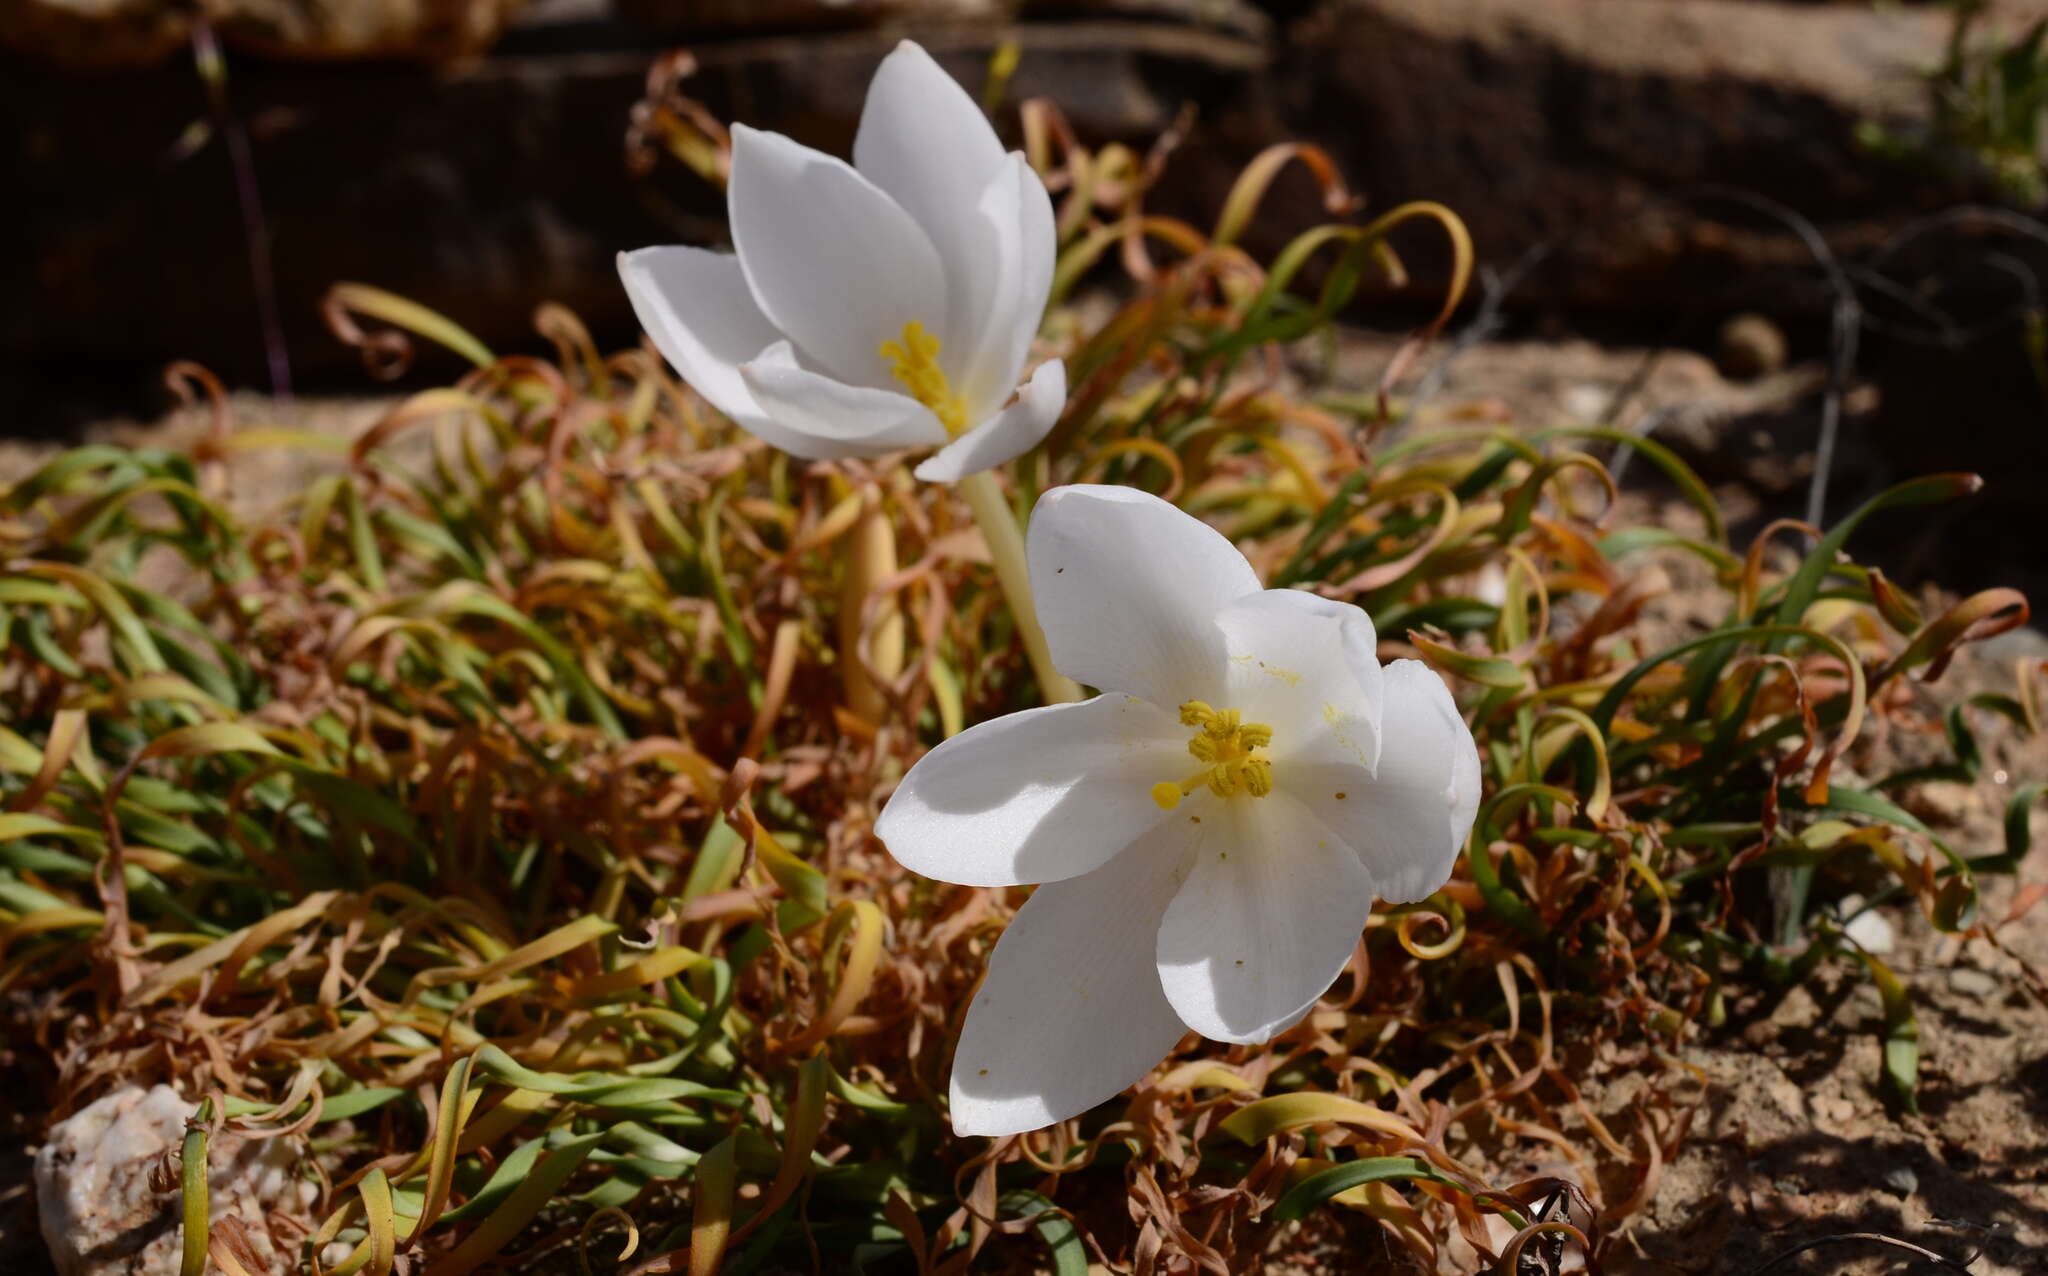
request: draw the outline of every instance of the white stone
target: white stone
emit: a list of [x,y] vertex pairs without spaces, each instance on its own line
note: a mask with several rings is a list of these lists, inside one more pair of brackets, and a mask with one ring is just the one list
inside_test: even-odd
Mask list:
[[[166,1085],[130,1087],[111,1093],[53,1127],[35,1159],[34,1178],[42,1233],[59,1276],[175,1276],[180,1264],[181,1239],[178,1154],[188,1117],[197,1109]],[[262,1271],[281,1272],[293,1265],[297,1241],[290,1233],[274,1237],[268,1215],[273,1210],[302,1216],[303,1205],[293,1168],[304,1150],[297,1138],[250,1139],[224,1130],[209,1145],[209,1215],[216,1220],[231,1216],[239,1222]],[[159,1193],[150,1180],[160,1164],[168,1192]]]
[[1859,895],[1849,895],[1838,904],[1839,916],[1854,916],[1844,926],[1845,934],[1867,952],[1881,956],[1891,953],[1896,946],[1896,933],[1888,918],[1874,909],[1858,913],[1864,902]]

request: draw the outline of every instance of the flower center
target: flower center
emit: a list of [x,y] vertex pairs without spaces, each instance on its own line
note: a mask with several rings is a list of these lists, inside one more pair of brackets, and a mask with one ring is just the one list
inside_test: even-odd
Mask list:
[[1259,798],[1272,791],[1271,761],[1257,751],[1271,745],[1272,729],[1267,725],[1241,722],[1237,710],[1218,710],[1202,701],[1190,701],[1180,705],[1180,720],[1184,726],[1199,728],[1188,743],[1188,752],[1205,765],[1178,783],[1162,781],[1151,788],[1151,797],[1162,809],[1173,810],[1185,794],[1205,786],[1219,797],[1230,797],[1242,791]]
[[900,340],[885,341],[879,348],[880,355],[890,362],[892,376],[904,385],[911,396],[932,411],[950,434],[957,437],[966,427],[966,406],[960,397],[953,392],[946,375],[936,360],[941,342],[918,321],[912,320],[904,326]]

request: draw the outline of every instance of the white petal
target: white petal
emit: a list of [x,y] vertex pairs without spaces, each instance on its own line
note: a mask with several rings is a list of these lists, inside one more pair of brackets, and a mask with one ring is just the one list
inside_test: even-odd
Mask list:
[[1425,898],[1446,883],[1468,835],[1480,800],[1480,761],[1475,743],[1442,679],[1419,660],[1399,660],[1385,666],[1384,741],[1376,776],[1364,783],[1356,770],[1326,763],[1294,762],[1274,765],[1275,785],[1301,801],[1351,846],[1370,874],[1377,894],[1391,902],[1413,902]]
[[789,342],[779,342],[739,369],[746,388],[777,433],[756,429],[766,439],[792,454],[813,459],[880,455],[907,447],[932,445],[947,438],[945,428],[926,407],[905,395],[886,390],[848,385],[801,366]]
[[1018,400],[989,420],[963,434],[915,468],[915,477],[928,482],[951,482],[1000,464],[1035,448],[1057,421],[1065,405],[1067,385],[1063,361],[1053,360],[1041,365],[1024,387]]
[[1278,776],[1301,760],[1362,768],[1360,779],[1368,778],[1380,755],[1383,672],[1377,657],[1374,626],[1366,612],[1357,606],[1296,590],[1268,590],[1235,603],[1217,616],[1230,659],[1227,689],[1218,693],[1217,706],[1237,709],[1245,720],[1270,725],[1275,733],[1270,751]]
[[1055,215],[1050,195],[1042,180],[1020,151],[1013,154],[1013,161],[1021,170],[1018,197],[1018,221],[1022,266],[1018,308],[1030,323],[1015,336],[1020,363],[1038,326],[1048,301],[1057,261],[1058,245]]
[[[992,226],[978,209],[986,190],[1004,165],[1004,151],[976,101],[919,46],[904,40],[884,59],[870,85],[853,150],[856,169],[903,208],[925,232],[938,255],[946,282],[951,320],[943,331],[940,358],[950,376],[957,376],[972,356],[971,343],[991,309],[997,272],[1000,227]],[[1006,398],[1015,381],[1016,365],[1000,394]]]
[[925,225],[941,225],[938,215],[971,206],[1004,157],[1003,148],[977,102],[918,45],[905,39],[883,60],[871,82],[853,148],[856,168]]
[[1241,553],[1219,532],[1157,497],[1124,486],[1075,485],[1051,489],[1038,500],[1026,539],[1031,583],[1056,668],[1082,683],[1142,695],[1170,708],[1220,679],[1224,658],[1223,637],[1214,620],[1221,608],[1260,589],[1256,575]]
[[947,330],[946,284],[939,259],[928,237],[907,212],[849,165],[778,135],[735,125],[728,210],[739,258],[761,312],[824,370],[848,384],[888,387],[893,383],[880,345],[899,338],[906,323],[917,321],[936,334]]
[[953,1063],[950,1118],[959,1135],[1002,1135],[1035,1129],[1078,1114],[1116,1095],[1156,1065],[1187,1031],[1162,992],[1153,954],[1160,918],[1179,882],[1186,859],[1174,832],[1163,829],[1086,876],[1044,885],[1021,909],[992,953],[987,977],[970,1006]]
[[900,863],[923,875],[954,883],[994,886],[1052,881],[1082,875],[1099,867],[1166,816],[1149,794],[1153,784],[1186,770],[1185,732],[1174,718],[1144,701],[1109,693],[1087,702],[1033,709],[985,721],[936,746],[906,774],[876,823],[876,834]]
[[639,322],[677,373],[718,410],[737,420],[758,415],[758,408],[739,375],[738,366],[782,338],[756,305],[736,257],[689,246],[650,247],[618,255],[619,272]]
[[[977,242],[971,267],[977,274],[977,287],[964,300],[956,288],[953,301],[953,328],[966,334],[958,360],[946,366],[973,412],[984,414],[1010,396],[1040,324],[1049,291],[1056,241],[1050,196],[1022,153],[1011,153],[976,202]],[[954,268],[948,265],[949,281],[954,278]]]
[[1202,802],[1203,836],[1193,852],[1188,875],[1165,914],[1158,937],[1159,974],[1168,999],[1186,1024],[1207,1037],[1232,1042],[1262,1042],[1296,1021],[1339,975],[1355,946],[1371,908],[1372,886],[1366,871],[1341,840],[1299,804],[1278,790],[1261,799],[1244,796]]

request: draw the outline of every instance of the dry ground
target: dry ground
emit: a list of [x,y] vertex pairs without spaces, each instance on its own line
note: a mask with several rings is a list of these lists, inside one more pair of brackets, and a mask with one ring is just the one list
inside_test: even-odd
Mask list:
[[[1919,916],[1884,910],[1900,940],[1886,960],[1913,991],[1922,1055],[1919,1115],[1890,1112],[1877,1087],[1881,1012],[1873,985],[1842,967],[1777,999],[1751,999],[1687,1056],[1709,1085],[1693,1139],[1667,1174],[1648,1211],[1630,1226],[1611,1268],[1660,1276],[1754,1273],[1767,1256],[1828,1234],[1864,1232],[1906,1238],[1957,1260],[1982,1251],[1968,1269],[1980,1276],[2048,1273],[2048,1009],[2041,972],[2048,971],[2048,903],[1999,928],[1997,945],[1942,936]],[[1999,729],[1978,785],[1938,785],[1916,812],[1967,857],[2000,850],[2005,804],[2019,785],[2048,778],[2048,740],[2021,742]],[[2048,656],[2048,640],[2027,629],[1980,649],[1951,668],[1943,682],[2010,689],[2014,658]],[[1868,1243],[1815,1250],[1773,1272],[1870,1273],[1938,1270],[1888,1246]],[[2016,878],[1990,880],[1984,917],[2003,920],[2026,885],[2048,880],[2048,851],[2039,844],[2045,820],[2035,815],[2035,849]]]

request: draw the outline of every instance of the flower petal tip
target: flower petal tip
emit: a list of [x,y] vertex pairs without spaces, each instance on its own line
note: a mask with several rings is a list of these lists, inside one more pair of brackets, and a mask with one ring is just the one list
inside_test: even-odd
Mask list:
[[1001,1138],[1042,1129],[1065,1117],[1054,1113],[1042,1095],[971,1094],[964,1085],[957,1069],[949,1084],[948,1104],[950,1124],[955,1136]]
[[1065,404],[1066,382],[1064,363],[1058,359],[1040,365],[1023,387],[1017,401],[953,441],[915,467],[915,476],[922,481],[950,483],[1007,462],[1039,445],[1057,422]]

